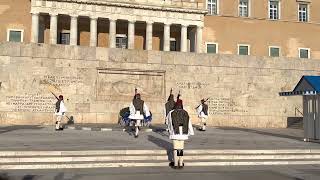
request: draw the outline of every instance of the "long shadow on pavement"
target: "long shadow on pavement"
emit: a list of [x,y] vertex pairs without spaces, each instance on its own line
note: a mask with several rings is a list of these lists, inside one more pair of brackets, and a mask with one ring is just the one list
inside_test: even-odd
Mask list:
[[164,140],[151,135],[148,135],[148,140],[151,142],[164,149],[167,151],[168,160],[171,161],[173,161],[173,150],[172,143],[169,142]]
[[42,129],[44,128],[38,125],[14,125],[12,126],[0,127],[0,134],[6,133],[12,131],[25,129],[29,129],[33,130],[38,129]]

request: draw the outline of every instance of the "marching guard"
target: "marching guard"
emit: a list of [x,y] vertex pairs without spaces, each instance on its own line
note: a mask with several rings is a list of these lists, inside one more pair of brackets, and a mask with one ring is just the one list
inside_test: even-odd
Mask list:
[[139,134],[140,127],[142,126],[142,122],[140,121],[144,121],[145,117],[150,117],[151,115],[151,114],[148,107],[145,102],[141,99],[141,96],[138,92],[137,94],[137,89],[135,89],[135,95],[132,102],[129,107],[130,112],[129,119],[130,119],[135,122],[134,123],[135,129],[135,133],[134,137],[137,138]]
[[205,102],[210,98],[205,99],[207,100],[203,99],[202,98],[201,103],[196,109],[198,116],[198,117],[200,121],[200,126],[199,130],[202,131],[206,131],[206,124],[208,117],[208,106]]
[[174,162],[170,162],[170,166],[175,169],[180,169],[184,167],[183,159],[184,141],[187,140],[189,135],[194,135],[194,133],[191,121],[189,117],[188,112],[183,109],[183,103],[181,99],[179,99],[179,95],[176,103],[175,104],[174,110],[172,110],[168,113],[167,120],[168,124],[167,124],[169,131],[169,139],[173,140],[173,148]]
[[59,95],[59,98],[56,97],[58,101],[56,102],[55,115],[57,116],[56,118],[56,122],[55,129],[56,131],[63,130],[63,128],[61,124],[61,121],[63,121],[63,119],[67,110],[65,105],[64,103],[63,96],[61,95]]
[[176,103],[174,99],[174,95],[172,93],[172,88],[170,91],[170,94],[167,101],[165,105],[165,124],[168,124],[167,119],[167,117],[170,111],[174,109],[175,105],[175,103]]

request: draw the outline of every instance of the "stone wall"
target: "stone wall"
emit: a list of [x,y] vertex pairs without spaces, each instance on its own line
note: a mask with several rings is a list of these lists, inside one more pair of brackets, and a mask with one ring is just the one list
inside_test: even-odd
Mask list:
[[318,60],[309,60],[247,56],[217,55],[173,52],[146,51],[70,46],[37,44],[1,43],[0,48],[0,123],[5,125],[10,124],[53,124],[54,120],[53,114],[55,99],[51,92],[64,95],[69,117],[73,117],[74,121],[78,123],[117,123],[119,111],[128,106],[134,93],[134,89],[136,86],[154,115],[154,123],[163,123],[163,107],[171,87],[176,92],[181,91],[185,109],[189,112],[194,123],[198,122],[195,112],[195,108],[202,98],[211,97],[208,102],[210,114],[209,125],[220,126],[255,127],[287,127],[287,117],[295,116],[295,107],[302,111],[302,97],[279,97],[278,92],[292,90],[302,75],[320,75],[320,64]]

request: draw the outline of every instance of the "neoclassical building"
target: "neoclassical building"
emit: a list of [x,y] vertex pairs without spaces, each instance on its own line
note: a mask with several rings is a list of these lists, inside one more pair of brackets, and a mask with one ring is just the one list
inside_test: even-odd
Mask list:
[[320,30],[320,16],[317,12],[320,6],[320,2],[313,0],[217,0],[30,0],[1,0],[0,5],[0,41],[35,42],[39,43],[105,47],[110,48],[126,48],[131,49],[212,53],[223,54],[232,54],[262,56],[303,58],[320,59],[320,47],[318,46],[320,39],[317,35]]

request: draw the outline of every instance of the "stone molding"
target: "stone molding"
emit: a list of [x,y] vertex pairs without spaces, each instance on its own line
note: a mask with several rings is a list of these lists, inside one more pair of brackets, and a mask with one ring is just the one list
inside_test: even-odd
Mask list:
[[[188,11],[181,10],[181,8],[177,11],[167,11],[165,6],[161,8],[154,6],[150,6],[150,8],[141,8],[145,6],[137,5],[132,5],[128,6],[125,4],[121,4],[112,2],[102,1],[90,1],[90,3],[86,0],[66,0],[54,1],[32,0],[31,13],[46,13],[51,14],[53,13],[58,14],[71,15],[92,17],[120,19],[131,21],[142,21],[146,22],[149,21],[163,23],[167,22],[173,24],[185,24],[197,26],[203,26],[204,12],[201,12],[193,14]],[[100,2],[100,4],[98,3],[95,4],[95,2]],[[154,11],[157,9],[159,11]],[[110,5],[107,3],[111,3]]]
[[[52,1],[74,3],[90,4],[95,5],[104,5],[121,7],[125,7],[143,9],[157,10],[164,11],[182,12],[200,14],[206,14],[208,10],[204,9],[203,3],[192,2],[188,2],[180,1],[180,6],[178,5],[175,6],[174,4],[179,4],[177,3],[169,3],[164,1],[161,3],[151,3],[148,1],[141,1],[134,3],[131,2],[133,1],[124,1],[119,2],[119,0],[68,0],[49,0],[47,1]],[[186,5],[188,5],[188,8],[186,8]],[[44,1],[42,0],[36,0],[39,1]],[[149,4],[144,4],[147,3]],[[153,5],[148,5],[151,4]]]

